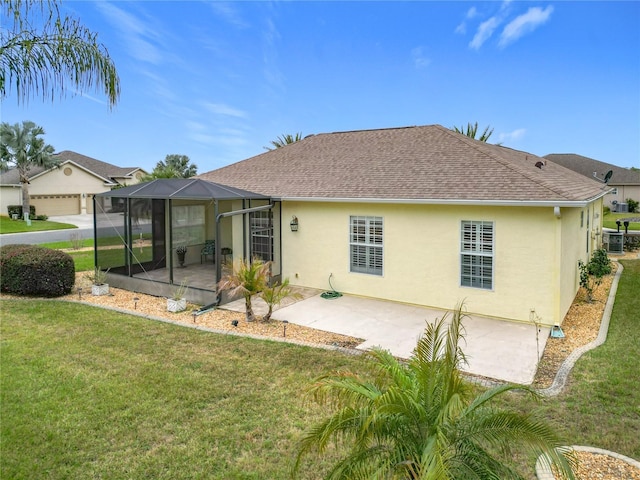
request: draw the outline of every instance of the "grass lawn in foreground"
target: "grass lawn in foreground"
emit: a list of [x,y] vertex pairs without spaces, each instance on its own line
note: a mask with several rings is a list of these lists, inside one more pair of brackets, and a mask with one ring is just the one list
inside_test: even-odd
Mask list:
[[[51,301],[1,301],[1,422],[2,447],[0,469],[7,478],[162,478],[287,479],[300,434],[322,416],[322,410],[304,396],[304,389],[315,376],[335,368],[358,369],[361,359],[323,350],[207,333],[76,304]],[[595,446],[640,459],[640,393],[637,363],[640,353],[640,261],[621,261],[624,267],[606,344],[580,358],[564,393],[536,404],[515,394],[504,399],[504,403],[527,412],[538,407],[571,444]],[[317,460],[310,456],[300,478],[320,479],[331,459]],[[533,480],[533,458],[520,459],[522,473]]]
[[72,229],[78,228],[76,225],[55,222],[40,220],[31,220],[31,226],[28,226],[26,221],[22,220],[12,220],[6,216],[0,216],[0,234],[13,233],[31,232],[51,230]]
[[[287,479],[299,434],[321,414],[319,407],[305,402],[304,389],[320,371],[358,364],[359,358],[312,348],[212,334],[82,305],[55,301],[1,301],[2,314],[1,455],[0,466],[3,478],[20,478],[241,479]],[[308,464],[302,478],[321,478],[322,462]]]

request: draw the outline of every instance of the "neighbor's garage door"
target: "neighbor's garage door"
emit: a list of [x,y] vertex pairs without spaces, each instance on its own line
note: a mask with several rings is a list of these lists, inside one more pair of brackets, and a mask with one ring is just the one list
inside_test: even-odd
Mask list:
[[46,215],[50,216],[55,215],[67,215],[80,214],[80,195],[42,195],[40,196],[31,196],[30,203],[36,207],[36,215]]

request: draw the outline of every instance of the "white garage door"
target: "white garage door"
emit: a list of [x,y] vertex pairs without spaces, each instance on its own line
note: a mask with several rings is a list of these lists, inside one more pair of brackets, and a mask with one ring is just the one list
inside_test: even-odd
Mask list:
[[46,215],[50,216],[57,215],[69,215],[80,214],[80,195],[43,195],[39,196],[30,196],[30,203],[36,207],[36,215]]

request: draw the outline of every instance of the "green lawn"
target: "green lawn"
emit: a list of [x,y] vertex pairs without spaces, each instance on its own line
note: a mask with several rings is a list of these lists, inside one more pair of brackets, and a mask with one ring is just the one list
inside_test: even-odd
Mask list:
[[[0,407],[2,444],[0,470],[5,478],[36,478],[273,479],[286,478],[302,431],[317,420],[323,411],[304,396],[304,388],[316,375],[338,367],[357,369],[361,358],[310,348],[207,333],[76,304],[51,301],[2,301]],[[571,444],[591,445],[640,459],[640,393],[637,363],[640,353],[640,261],[622,261],[625,270],[620,283],[607,342],[578,361],[567,390],[558,397],[544,399],[537,407],[560,429]],[[309,457],[300,478],[319,479],[329,463]],[[527,412],[536,406],[514,394],[504,401]],[[532,458],[522,462],[528,478],[533,478]]]
[[71,229],[78,228],[75,225],[41,220],[32,220],[30,226],[23,220],[12,220],[6,216],[0,216],[0,234],[11,233],[33,232],[50,230]]
[[[640,213],[605,213],[603,217],[603,227],[613,229],[617,229],[616,220],[621,220],[621,222],[626,218],[640,218]],[[634,230],[640,230],[640,222],[630,222],[629,229]],[[624,231],[624,225],[621,225],[621,231]]]

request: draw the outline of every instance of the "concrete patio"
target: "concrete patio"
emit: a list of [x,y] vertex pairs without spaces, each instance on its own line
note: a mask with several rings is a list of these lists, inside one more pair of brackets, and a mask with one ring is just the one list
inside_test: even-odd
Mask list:
[[[321,290],[303,289],[303,300],[294,302],[290,301],[274,312],[273,319],[365,339],[357,348],[365,350],[374,346],[379,346],[402,358],[409,358],[428,321],[432,322],[444,315],[444,311],[380,300],[346,295],[335,299],[325,299],[320,296]],[[463,322],[466,332],[466,345],[463,349],[468,361],[465,371],[471,374],[514,383],[529,384],[533,381],[539,356],[543,351],[551,329],[543,326],[536,336],[536,325],[511,322],[476,316],[469,316]],[[244,311],[244,300],[237,300],[220,307],[234,311]],[[254,302],[254,312],[262,315],[266,310],[266,304],[258,297]]]

